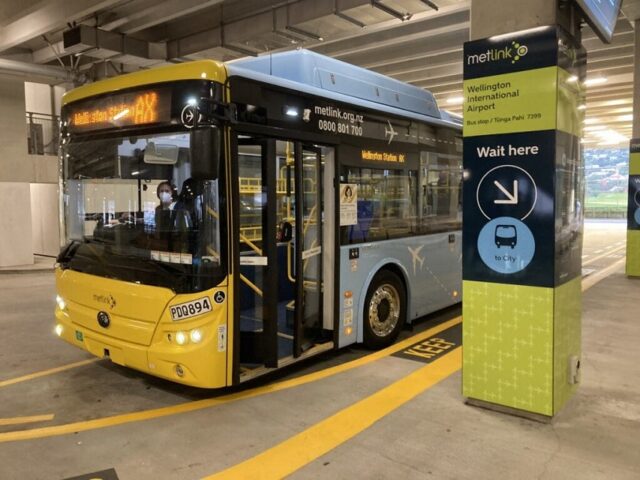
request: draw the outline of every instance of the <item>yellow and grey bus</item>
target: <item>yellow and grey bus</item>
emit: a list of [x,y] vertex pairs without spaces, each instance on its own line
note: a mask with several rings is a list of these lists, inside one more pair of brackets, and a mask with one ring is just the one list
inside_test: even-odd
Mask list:
[[336,60],[302,50],[230,62],[198,61],[161,67],[107,79],[71,90],[64,96],[61,131],[61,214],[65,241],[56,265],[57,299],[55,331],[62,339],[95,355],[136,370],[184,384],[209,388],[230,386],[322,352],[355,343],[378,349],[393,342],[404,324],[461,300],[461,123],[439,108],[430,92]]

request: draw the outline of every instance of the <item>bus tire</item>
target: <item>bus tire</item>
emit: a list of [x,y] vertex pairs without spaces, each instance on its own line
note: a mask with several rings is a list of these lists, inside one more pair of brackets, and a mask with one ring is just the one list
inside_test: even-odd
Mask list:
[[382,270],[374,276],[365,298],[363,317],[363,340],[366,347],[372,349],[379,349],[391,345],[396,339],[402,327],[406,313],[406,294],[403,282],[397,275],[388,270]]

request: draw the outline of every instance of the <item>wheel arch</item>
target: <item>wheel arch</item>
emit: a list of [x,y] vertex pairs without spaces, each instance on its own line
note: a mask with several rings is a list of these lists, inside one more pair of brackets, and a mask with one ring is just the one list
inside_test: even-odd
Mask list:
[[404,322],[408,322],[409,314],[411,310],[410,299],[411,297],[410,284],[408,280],[408,273],[404,266],[397,260],[393,258],[386,258],[381,260],[370,270],[359,296],[358,309],[358,319],[357,342],[361,344],[364,340],[364,309],[367,293],[375,276],[382,270],[387,270],[397,275],[403,284],[405,291],[405,301],[406,307]]

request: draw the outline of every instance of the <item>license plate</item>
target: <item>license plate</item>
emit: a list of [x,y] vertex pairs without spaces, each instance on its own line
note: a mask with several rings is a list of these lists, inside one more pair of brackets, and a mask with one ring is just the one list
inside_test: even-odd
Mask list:
[[170,309],[171,316],[173,321],[180,320],[200,315],[212,311],[211,301],[207,296],[199,299],[171,306]]

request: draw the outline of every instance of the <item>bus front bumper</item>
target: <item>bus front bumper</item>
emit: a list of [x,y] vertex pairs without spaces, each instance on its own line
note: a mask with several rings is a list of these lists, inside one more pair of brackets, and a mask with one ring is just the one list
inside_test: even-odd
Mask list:
[[56,323],[55,331],[58,336],[70,344],[82,349],[99,358],[108,358],[114,363],[175,382],[201,388],[218,388],[227,386],[227,374],[226,355],[222,356],[216,347],[218,338],[206,331],[201,344],[184,346],[168,345],[163,341],[152,342],[149,346],[124,341],[74,323],[69,314],[56,307],[55,315]]

